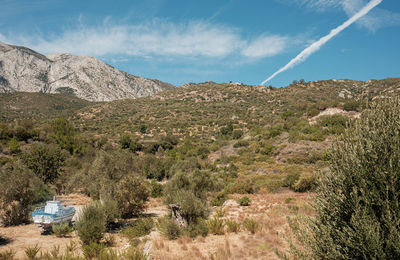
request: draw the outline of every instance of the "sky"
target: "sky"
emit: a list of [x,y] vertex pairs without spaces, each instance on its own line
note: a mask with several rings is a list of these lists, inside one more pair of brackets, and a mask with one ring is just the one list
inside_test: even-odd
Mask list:
[[[0,22],[0,41],[10,44],[22,45],[44,54],[64,52],[85,56],[94,56],[115,67],[135,75],[157,79],[177,85],[189,82],[237,82],[256,86],[277,71],[306,48],[349,19],[367,4],[368,0],[144,0],[95,0],[0,0],[1,11]],[[380,79],[390,77],[400,77],[400,0],[384,0],[369,13],[331,39],[303,62],[279,74],[266,84],[276,87],[288,86],[293,80],[303,79],[309,81],[345,78],[359,80]]]

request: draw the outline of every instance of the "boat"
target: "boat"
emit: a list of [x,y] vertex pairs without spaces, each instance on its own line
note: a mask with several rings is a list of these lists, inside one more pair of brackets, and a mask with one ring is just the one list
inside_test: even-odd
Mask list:
[[34,223],[39,225],[44,231],[51,229],[52,225],[57,224],[64,223],[66,222],[71,223],[76,210],[74,207],[63,207],[60,201],[56,201],[55,196],[52,201],[47,201],[45,206],[35,208],[32,214],[32,216]]

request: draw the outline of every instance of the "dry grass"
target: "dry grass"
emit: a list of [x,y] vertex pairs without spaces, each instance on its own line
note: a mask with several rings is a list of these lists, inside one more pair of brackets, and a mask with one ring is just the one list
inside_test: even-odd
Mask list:
[[[223,235],[210,235],[205,238],[199,237],[194,240],[186,237],[179,238],[175,241],[163,240],[164,246],[159,245],[160,241],[158,239],[154,247],[154,259],[251,259],[279,259],[274,252],[275,249],[282,251],[288,249],[288,245],[285,239],[289,234],[290,230],[287,221],[287,216],[293,216],[299,214],[303,214],[312,215],[313,213],[308,204],[313,194],[297,193],[287,190],[283,190],[282,192],[274,194],[252,194],[248,195],[252,202],[250,206],[246,207],[234,206],[229,206],[225,208],[224,221],[228,220],[235,221],[242,224],[244,219],[248,218],[252,218],[258,221],[260,230],[252,234],[244,228],[241,228],[238,233],[230,232]],[[240,198],[243,195],[232,195],[232,199]],[[164,248],[169,246],[169,251]]]
[[[229,220],[242,224],[245,218],[257,219],[261,230],[252,234],[243,227],[237,232],[228,232],[223,235],[209,235],[205,238],[200,236],[194,239],[185,236],[173,241],[166,240],[160,235],[156,233],[149,235],[147,239],[151,239],[153,243],[151,254],[154,259],[262,259],[278,259],[273,250],[285,251],[288,247],[285,238],[291,233],[287,222],[287,216],[304,215],[314,215],[313,211],[309,204],[312,194],[302,193],[296,193],[289,190],[284,190],[279,193],[272,194],[268,193],[247,195],[253,202],[247,207],[241,207],[237,205],[232,205],[224,208],[225,213],[218,213],[225,222]],[[23,249],[39,242],[44,252],[50,251],[53,246],[61,245],[59,249],[63,252],[70,241],[78,241],[75,233],[69,238],[57,238],[53,236],[42,236],[35,225],[25,225],[16,227],[0,228],[0,233],[6,234],[11,241],[5,246],[15,251],[17,259],[25,257]],[[161,215],[166,210],[160,199],[152,199],[149,204],[148,214]],[[114,249],[121,250],[129,243],[126,239],[118,234],[115,234],[115,244]],[[74,202],[87,203],[86,198],[72,195],[67,198]],[[244,195],[232,195],[232,200],[239,198]],[[80,251],[79,242],[73,251]]]

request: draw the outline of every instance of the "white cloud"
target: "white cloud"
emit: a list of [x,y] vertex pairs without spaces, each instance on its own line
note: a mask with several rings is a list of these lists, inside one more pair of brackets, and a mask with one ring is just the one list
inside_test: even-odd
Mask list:
[[39,34],[31,35],[18,35],[12,34],[0,35],[0,39],[12,44],[23,45],[45,54],[56,52],[66,52],[78,55],[87,55],[104,57],[111,56],[170,57],[176,56],[193,58],[198,57],[223,58],[229,55],[240,55],[244,58],[259,58],[270,57],[283,52],[288,48],[289,37],[276,35],[262,35],[253,40],[249,41],[242,36],[237,28],[212,23],[205,21],[192,21],[185,23],[173,23],[168,21],[157,19],[147,23],[132,25],[114,25],[110,23],[110,19],[106,18],[102,25],[94,27],[88,27],[81,24],[75,28],[66,30],[57,35],[45,36]]
[[273,56],[283,52],[288,46],[288,37],[280,36],[268,36],[262,35],[257,38],[249,43],[246,47],[242,49],[241,54],[246,57],[253,58],[263,58]]
[[[358,24],[372,31],[376,31],[380,28],[388,26],[396,26],[400,25],[400,13],[395,13],[381,8],[377,8],[366,16],[359,20]],[[341,2],[341,6],[348,16],[352,16],[369,1],[362,0],[343,0],[339,2]]]
[[159,20],[155,20],[149,23],[137,25],[111,25],[106,22],[100,26],[96,27],[92,27],[80,26],[77,28],[67,30],[58,35],[47,37],[35,35],[7,35],[4,40],[24,45],[43,53],[62,52],[68,52],[79,55],[92,55],[96,56],[113,55],[123,55],[146,56],[151,55],[168,56],[172,55],[183,56],[202,56],[217,57],[224,56],[232,52],[243,44],[239,34],[233,29],[219,25],[215,25],[199,21],[190,22],[185,24],[176,24]]
[[[369,0],[276,0],[279,2],[290,4],[295,4],[309,8],[319,12],[327,11],[331,10],[335,8],[340,9],[345,12],[348,17],[352,16],[359,10],[369,2]],[[395,13],[391,11],[383,9],[378,7],[366,16],[359,20],[357,24],[371,31],[375,31],[382,27],[393,26],[400,26],[400,13]]]

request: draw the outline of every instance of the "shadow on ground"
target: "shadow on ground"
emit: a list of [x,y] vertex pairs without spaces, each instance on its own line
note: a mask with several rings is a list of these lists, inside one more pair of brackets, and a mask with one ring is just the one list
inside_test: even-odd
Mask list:
[[4,237],[0,234],[0,246],[3,246],[8,244],[12,242],[12,239]]

